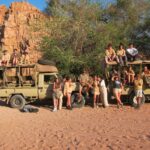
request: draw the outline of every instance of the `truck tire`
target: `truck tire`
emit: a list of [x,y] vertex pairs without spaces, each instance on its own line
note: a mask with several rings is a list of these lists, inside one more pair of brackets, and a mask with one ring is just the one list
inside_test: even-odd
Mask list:
[[[131,105],[131,106],[136,107],[137,105],[136,97],[134,92],[133,92],[130,97],[129,100],[129,101]],[[144,104],[145,102],[145,95],[143,94],[141,102],[141,104]]]
[[56,65],[55,62],[49,60],[45,60],[42,59],[38,60],[38,63],[42,65],[54,65],[55,66]]
[[20,95],[15,95],[11,97],[10,102],[10,106],[13,108],[21,109],[25,106],[26,102],[24,98]]
[[71,99],[72,107],[75,108],[79,108],[84,107],[85,103],[85,99],[82,95],[80,102],[78,102],[78,93],[74,93],[71,95]]

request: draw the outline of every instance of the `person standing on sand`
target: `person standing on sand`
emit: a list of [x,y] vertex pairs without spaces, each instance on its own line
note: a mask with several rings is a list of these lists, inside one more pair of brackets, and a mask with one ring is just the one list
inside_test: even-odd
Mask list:
[[112,78],[113,84],[113,92],[115,97],[117,101],[117,108],[121,107],[119,106],[123,107],[123,104],[121,100],[121,94],[123,86],[122,85],[121,80],[120,82],[119,77],[115,76]]
[[140,108],[141,100],[143,96],[143,89],[142,91],[143,85],[143,79],[142,81],[141,76],[139,73],[134,81],[134,86],[135,94],[137,102],[137,107],[135,108]]
[[98,102],[100,94],[99,83],[97,76],[94,76],[93,81],[93,95],[94,93],[93,98],[93,108],[98,107]]
[[62,100],[63,96],[61,83],[59,79],[57,77],[54,82],[53,89],[53,101],[54,107],[53,112],[56,112],[58,108],[60,111],[62,108]]
[[108,101],[108,95],[106,86],[105,81],[101,76],[100,78],[100,93],[102,104],[104,108],[109,106]]
[[72,110],[71,101],[72,85],[72,82],[70,77],[66,77],[66,80],[64,86],[64,92],[63,93],[65,97],[66,95],[67,99],[67,107],[66,105],[67,109]]

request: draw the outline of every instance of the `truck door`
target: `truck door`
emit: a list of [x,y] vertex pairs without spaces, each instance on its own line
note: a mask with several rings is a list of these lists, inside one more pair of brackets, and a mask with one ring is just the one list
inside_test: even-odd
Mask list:
[[56,78],[56,75],[52,74],[40,74],[39,77],[39,86],[38,87],[39,99],[51,99],[52,98],[53,88],[54,79]]

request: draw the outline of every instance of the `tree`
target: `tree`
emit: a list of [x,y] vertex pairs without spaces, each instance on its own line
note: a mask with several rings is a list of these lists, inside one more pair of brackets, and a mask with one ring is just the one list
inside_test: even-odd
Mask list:
[[[93,73],[100,74],[101,72],[101,67],[100,63],[104,57],[104,52],[107,44],[111,42],[114,46],[115,49],[117,49],[120,42],[127,44],[132,41],[138,41],[139,28],[141,32],[142,31],[147,30],[149,23],[149,19],[146,19],[149,14],[150,2],[146,0],[118,0],[113,4],[108,7],[104,7],[104,8],[100,5],[89,0],[56,0],[58,1],[52,0],[48,2],[48,5],[46,11],[50,19],[46,20],[42,29],[45,34],[40,44],[43,53],[43,57],[55,61],[62,74],[67,74],[72,73],[78,75],[81,71],[83,67],[88,67]],[[145,42],[148,43],[148,38],[145,37]],[[140,45],[140,42],[136,42],[136,43]]]

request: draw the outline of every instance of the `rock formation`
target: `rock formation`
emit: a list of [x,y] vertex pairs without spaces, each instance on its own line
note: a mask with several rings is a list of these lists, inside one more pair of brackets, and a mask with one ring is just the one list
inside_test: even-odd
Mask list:
[[6,49],[7,50],[11,53],[13,50],[14,49],[19,49],[17,50],[21,52],[24,51],[26,49],[28,49],[32,60],[33,60],[34,63],[40,56],[39,52],[37,51],[38,47],[37,48],[37,43],[39,40],[38,38],[40,34],[32,31],[33,30],[31,30],[33,22],[35,24],[40,20],[44,20],[45,17],[37,8],[26,2],[13,2],[9,8],[7,9],[4,5],[0,6],[0,45],[2,50]]

